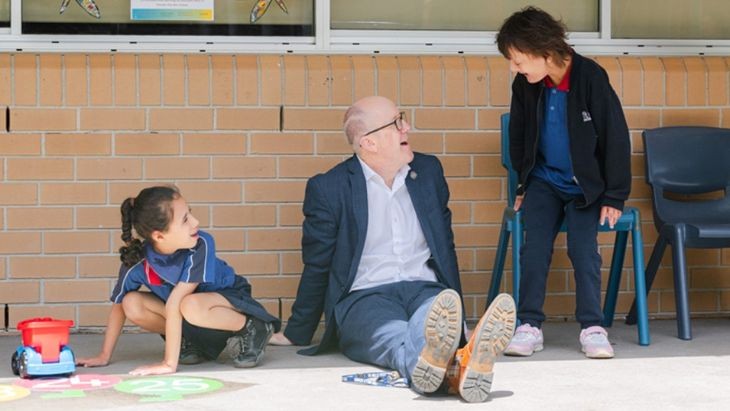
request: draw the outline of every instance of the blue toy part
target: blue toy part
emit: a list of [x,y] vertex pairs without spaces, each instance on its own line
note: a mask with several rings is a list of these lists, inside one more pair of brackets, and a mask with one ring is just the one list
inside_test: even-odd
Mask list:
[[[75,373],[75,357],[70,347],[64,345],[61,349],[58,362],[43,363],[41,355],[31,347],[19,346],[16,350],[16,356],[18,375],[22,378],[28,378],[50,376],[67,376]],[[15,373],[15,365],[13,370]]]
[[388,371],[384,372],[374,372],[351,374],[342,376],[342,382],[348,382],[360,384],[387,387],[409,388],[409,384],[408,379],[400,376],[400,374],[396,371]]

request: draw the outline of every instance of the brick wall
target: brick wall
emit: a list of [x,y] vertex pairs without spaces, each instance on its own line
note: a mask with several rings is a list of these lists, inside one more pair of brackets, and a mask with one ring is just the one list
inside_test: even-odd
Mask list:
[[[306,179],[348,157],[351,152],[339,129],[344,109],[359,97],[380,93],[398,102],[414,126],[411,140],[415,149],[440,156],[451,188],[455,232],[468,316],[473,319],[483,310],[506,192],[499,156],[499,115],[508,110],[511,78],[506,61],[498,56],[302,56],[103,54],[0,54],[0,68],[0,122],[8,129],[0,134],[0,304],[9,304],[11,327],[24,318],[41,315],[75,319],[82,328],[104,325],[108,308],[107,301],[118,271],[119,203],[149,184],[173,182],[179,186],[205,229],[215,234],[222,257],[253,283],[255,295],[276,315],[281,298],[284,319],[288,317],[302,267],[299,250],[302,201]],[[632,134],[634,184],[630,204],[641,208],[647,257],[656,238],[644,172],[640,132],[645,128],[684,124],[730,127],[728,57],[599,57],[623,103]],[[691,301],[693,314],[730,312],[730,250],[689,251]],[[552,317],[572,317],[574,283],[561,236],[550,276],[546,312]],[[674,315],[670,256],[668,252],[648,302],[652,315]],[[633,296],[629,253],[617,311],[625,312]],[[610,259],[612,236],[602,234],[600,239],[605,271]]]

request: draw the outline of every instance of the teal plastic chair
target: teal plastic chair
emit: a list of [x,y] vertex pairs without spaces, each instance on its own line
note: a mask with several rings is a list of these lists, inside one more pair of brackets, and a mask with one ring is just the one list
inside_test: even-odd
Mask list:
[[[603,309],[604,316],[603,327],[612,326],[629,232],[632,237],[635,284],[636,306],[639,344],[645,346],[650,344],[644,268],[643,243],[640,224],[641,220],[639,210],[632,207],[625,207],[621,217],[612,229],[605,225],[598,228],[600,232],[616,231],[610,274]],[[513,210],[518,177],[516,171],[512,168],[509,153],[509,113],[501,115],[501,155],[502,163],[508,174],[508,204],[503,213],[502,223],[487,301],[488,306],[499,292],[510,236],[512,236],[512,292],[515,303],[519,302],[520,281],[521,271],[519,260],[521,246],[524,242],[522,219],[522,212]],[[563,222],[560,231],[565,233],[566,227]]]

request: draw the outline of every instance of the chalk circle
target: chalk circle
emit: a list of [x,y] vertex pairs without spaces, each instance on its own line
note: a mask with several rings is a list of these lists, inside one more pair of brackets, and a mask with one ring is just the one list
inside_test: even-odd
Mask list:
[[16,400],[30,395],[31,391],[27,388],[14,385],[0,385],[0,402],[6,402]]
[[138,378],[125,380],[114,386],[117,391],[142,396],[142,401],[173,401],[182,399],[186,395],[211,393],[221,389],[224,385],[221,381],[217,380],[199,377],[177,376],[156,376],[152,377]]
[[73,390],[82,391],[96,390],[110,388],[122,380],[118,377],[111,375],[81,374],[83,375],[76,375],[66,378],[49,378],[27,379],[21,379],[15,382],[14,385],[24,387],[34,391],[47,392],[60,392]]

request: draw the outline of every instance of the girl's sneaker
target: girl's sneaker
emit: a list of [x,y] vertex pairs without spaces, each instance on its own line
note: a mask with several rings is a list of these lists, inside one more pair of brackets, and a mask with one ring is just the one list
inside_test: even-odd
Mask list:
[[579,338],[581,346],[581,350],[588,358],[599,359],[606,359],[614,357],[614,351],[607,337],[607,333],[605,329],[599,326],[592,326],[581,331]]
[[217,359],[221,362],[225,362],[226,358],[232,358],[234,367],[241,368],[250,368],[259,365],[263,359],[267,343],[273,334],[274,328],[273,324],[265,322],[255,317],[249,316],[243,328],[228,338],[227,344]]
[[530,356],[535,352],[543,351],[543,334],[540,328],[533,327],[529,324],[525,323],[517,328],[511,341],[504,352],[505,355],[514,356]]

